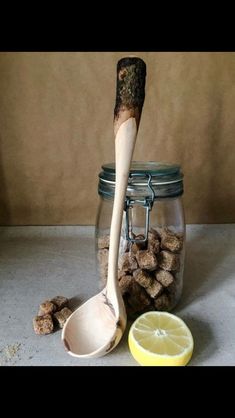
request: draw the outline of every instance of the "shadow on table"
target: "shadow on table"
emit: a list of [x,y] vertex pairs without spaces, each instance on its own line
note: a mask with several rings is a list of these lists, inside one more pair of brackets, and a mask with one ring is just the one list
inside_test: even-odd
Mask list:
[[201,363],[206,361],[212,357],[213,353],[217,350],[217,346],[214,337],[211,327],[208,322],[197,319],[191,317],[186,314],[181,314],[181,318],[185,321],[191,332],[194,340],[194,348],[192,358],[188,365],[201,365]]
[[184,282],[182,297],[177,307],[177,308],[182,309],[201,295],[210,293],[217,287],[225,281],[231,279],[228,269],[225,276],[222,267],[221,270],[221,281],[216,279],[213,274],[215,270],[219,271],[220,266],[223,262],[225,258],[230,256],[234,252],[235,238],[234,239],[234,243],[230,242],[228,246],[224,237],[223,238],[224,245],[221,245],[220,235],[219,233],[215,234],[208,234],[208,229],[200,229],[193,238],[189,238],[186,244],[186,255],[185,259]]
[[68,305],[71,310],[74,311],[81,305],[86,301],[84,300],[79,296],[77,295],[69,299],[69,303]]

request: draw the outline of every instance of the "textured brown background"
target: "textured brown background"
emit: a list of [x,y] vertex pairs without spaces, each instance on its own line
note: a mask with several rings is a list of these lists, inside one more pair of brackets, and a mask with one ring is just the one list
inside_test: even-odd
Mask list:
[[[98,200],[97,193],[97,177],[102,163],[114,160],[113,123],[113,112],[115,96],[116,62],[128,53],[0,53],[0,224],[94,224]],[[235,53],[137,53],[147,64],[147,78],[146,97],[134,159],[139,160],[162,160],[181,163],[185,175],[185,196],[186,222],[191,223],[214,223],[235,222]]]

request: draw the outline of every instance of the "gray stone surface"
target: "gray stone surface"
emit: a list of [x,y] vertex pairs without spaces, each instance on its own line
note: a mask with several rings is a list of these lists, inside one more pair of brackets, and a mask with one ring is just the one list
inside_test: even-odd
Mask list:
[[[128,327],[124,337],[116,349],[103,358],[82,360],[71,357],[66,353],[60,340],[61,330],[46,336],[34,335],[32,320],[37,313],[40,302],[58,295],[63,295],[72,299],[72,308],[76,307],[99,290],[95,263],[94,240],[94,227],[58,226],[56,227],[0,227],[0,366],[14,365],[19,366],[62,365],[116,365],[133,366],[137,365],[128,350],[127,341]],[[190,328],[194,338],[195,345],[194,352],[190,365],[235,365],[235,224],[225,225],[187,225],[187,244],[183,295],[179,304],[173,312],[184,320]]]

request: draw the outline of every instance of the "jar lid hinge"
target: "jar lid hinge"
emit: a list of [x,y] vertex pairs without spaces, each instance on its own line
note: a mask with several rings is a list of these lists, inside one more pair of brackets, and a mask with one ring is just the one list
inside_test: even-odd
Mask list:
[[[152,209],[155,198],[155,193],[152,184],[152,178],[151,174],[147,173],[146,172],[145,176],[148,177],[148,187],[150,192],[150,196],[146,196],[144,200],[133,200],[128,197],[126,197],[124,208],[124,209],[126,213],[126,239],[130,242],[142,243],[146,242],[148,238],[149,222],[150,216],[150,212]],[[141,203],[146,210],[145,223],[145,235],[143,239],[136,239],[131,237],[129,231],[130,231],[129,218],[129,209],[131,209],[135,203]],[[131,178],[134,177],[138,177],[142,176],[143,178],[143,173],[130,173],[129,177]]]

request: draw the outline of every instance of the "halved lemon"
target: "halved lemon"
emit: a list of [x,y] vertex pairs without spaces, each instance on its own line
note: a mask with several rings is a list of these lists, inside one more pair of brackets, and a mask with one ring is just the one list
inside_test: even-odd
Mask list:
[[130,351],[135,360],[141,365],[146,366],[184,366],[190,361],[193,351],[193,346],[194,346],[192,334],[186,324],[178,317],[170,313],[153,311],[142,314],[141,316],[137,318],[130,328],[128,340]]

